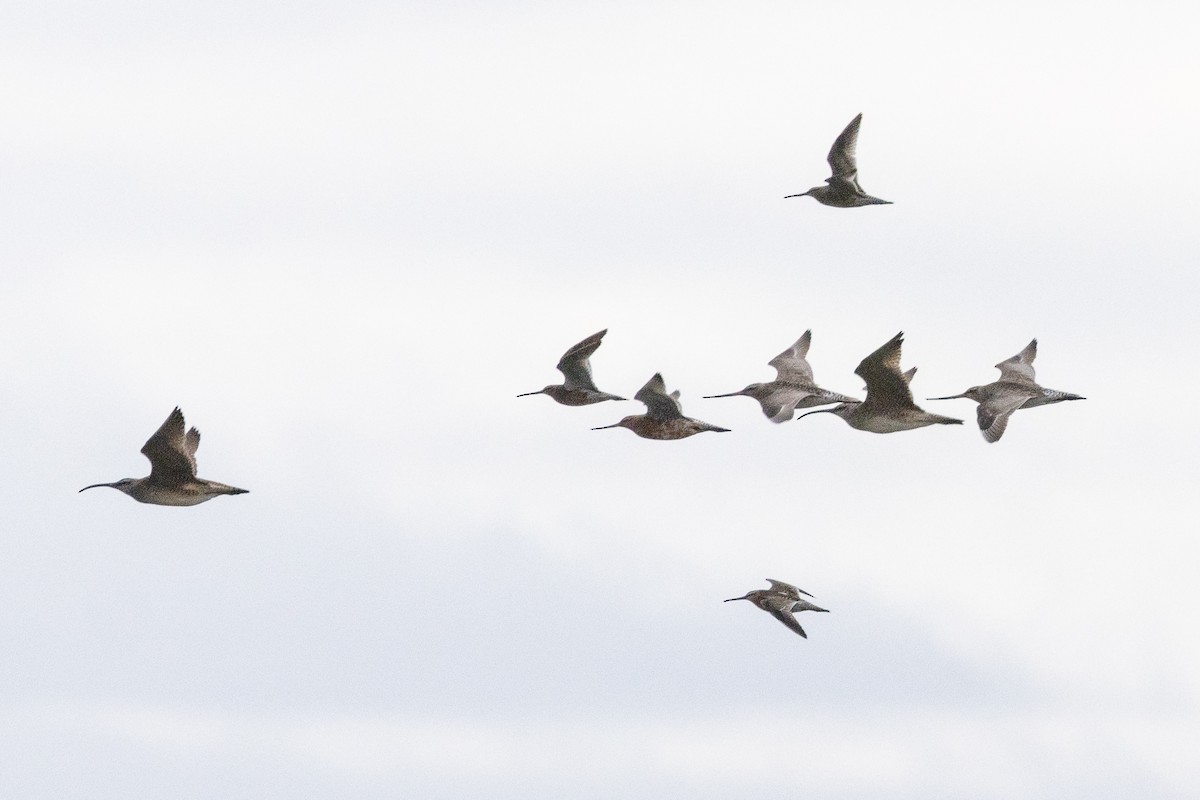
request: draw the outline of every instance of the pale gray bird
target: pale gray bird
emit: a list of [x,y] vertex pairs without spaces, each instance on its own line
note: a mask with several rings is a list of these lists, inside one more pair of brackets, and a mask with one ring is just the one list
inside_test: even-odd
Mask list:
[[560,385],[549,385],[538,391],[518,395],[518,397],[545,394],[561,404],[571,406],[579,406],[592,404],[608,400],[625,400],[625,398],[598,390],[592,377],[589,357],[599,348],[607,328],[587,338],[568,349],[559,360],[557,368],[564,376],[564,383]]
[[926,412],[915,405],[908,382],[912,374],[902,373],[899,368],[903,331],[894,337],[863,360],[854,372],[866,381],[867,395],[863,402],[850,404],[844,403],[829,409],[821,409],[806,413],[801,417],[819,413],[831,413],[843,419],[853,428],[876,433],[888,433],[910,430],[934,424],[963,424],[960,420]]
[[978,402],[977,423],[986,441],[990,443],[997,442],[1004,433],[1010,416],[1015,410],[1030,408],[1064,401],[1087,399],[1079,395],[1057,390],[1046,389],[1035,382],[1035,372],[1032,365],[1037,353],[1037,340],[1033,339],[1020,353],[995,365],[1001,373],[1000,379],[990,384],[972,387],[960,394],[946,397],[927,398],[933,400],[965,398]]
[[891,204],[891,202],[865,194],[858,182],[858,171],[856,161],[856,144],[862,117],[861,112],[852,120],[835,141],[828,155],[828,162],[832,171],[832,176],[826,179],[826,185],[815,187],[803,193],[786,196],[785,198],[809,196],[826,205],[846,208],[877,204]]
[[829,611],[800,598],[800,593],[811,597],[812,595],[790,584],[772,579],[766,579],[772,586],[767,590],[754,590],[741,597],[731,598],[724,601],[748,600],[761,609],[769,613],[786,626],[801,636],[807,639],[807,634],[793,615],[802,611],[828,612]]
[[759,403],[765,416],[776,424],[792,419],[795,409],[815,407],[827,404],[858,401],[854,398],[820,388],[814,382],[812,368],[805,359],[811,343],[811,330],[808,330],[789,348],[768,362],[777,372],[776,380],[766,383],[753,383],[736,392],[705,397],[706,399],[739,396],[751,397]]
[[615,424],[593,428],[595,430],[622,427],[629,429],[642,438],[661,440],[672,440],[685,438],[703,432],[728,432],[728,429],[683,416],[678,391],[668,394],[661,374],[656,374],[635,394],[634,398],[647,406],[647,414],[627,416]]
[[104,486],[114,488],[143,503],[172,506],[192,506],[221,495],[243,494],[249,491],[220,483],[198,478],[195,454],[200,442],[200,432],[194,427],[185,433],[185,421],[181,411],[177,406],[160,427],[146,442],[140,451],[151,461],[151,474],[143,478],[126,478],[113,483],[103,483],[87,486],[79,491]]

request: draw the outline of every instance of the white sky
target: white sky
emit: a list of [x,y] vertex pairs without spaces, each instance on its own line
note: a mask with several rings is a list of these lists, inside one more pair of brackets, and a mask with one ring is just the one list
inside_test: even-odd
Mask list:
[[[1198,125],[1195,13],[1190,4],[716,3],[524,4],[17,2],[0,11],[0,215],[0,753],[0,796],[26,798],[732,798],[768,793],[829,798],[1182,798],[1200,795],[1200,638],[1195,623],[1197,421],[1177,399],[1196,395]],[[968,400],[927,404],[969,424],[875,437],[825,415],[773,427],[749,399],[701,400],[772,376],[766,362],[811,327],[811,362],[822,386],[858,395],[857,361],[901,329],[918,399],[994,380],[992,365],[1039,337],[1039,380],[1090,399],[1016,414],[1000,444],[984,444]],[[735,431],[664,444],[591,428],[643,410],[633,402],[574,409],[518,395],[559,379],[553,365],[566,346],[605,326],[611,331],[592,362],[600,388],[629,396],[656,370],[683,395],[684,412]],[[85,484],[147,474],[139,446],[177,403],[204,435],[199,474],[252,490],[190,509],[142,506],[112,490],[75,494]],[[822,182],[831,140],[861,110],[860,181],[896,205],[845,211],[782,197]],[[748,605],[719,602],[763,585],[766,575],[807,588],[830,615],[805,614],[806,642]]]

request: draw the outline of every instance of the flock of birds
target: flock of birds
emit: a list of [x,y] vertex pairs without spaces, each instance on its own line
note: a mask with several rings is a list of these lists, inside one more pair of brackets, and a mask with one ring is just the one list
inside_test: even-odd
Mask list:
[[[792,419],[796,410],[834,404],[833,408],[821,408],[801,414],[833,413],[855,429],[881,434],[911,430],[935,424],[962,424],[962,420],[927,412],[915,404],[909,384],[917,369],[900,370],[902,331],[862,360],[854,372],[866,382],[866,397],[862,400],[818,387],[806,358],[813,334],[809,329],[790,347],[768,362],[778,372],[775,381],[750,384],[739,391],[708,396],[704,399],[744,396],[757,400],[766,418],[778,424]],[[971,399],[978,403],[977,422],[986,442],[999,441],[1014,411],[1085,397],[1075,394],[1043,387],[1036,383],[1033,362],[1038,351],[1036,338],[1019,353],[995,365],[1002,372],[999,381],[972,387],[958,394],[928,400]],[[626,416],[617,423],[593,429],[624,427],[644,438],[662,440],[682,439],[703,432],[729,432],[724,428],[683,415],[678,391],[668,393],[661,374],[655,374],[633,397],[647,407],[646,414]],[[565,382],[517,397],[545,394],[565,405],[578,406],[625,398],[599,390],[594,382],[589,359],[602,342],[605,329],[572,346],[557,363]]]
[[[759,403],[765,416],[775,424],[791,420],[798,409],[816,409],[802,414],[833,413],[855,429],[876,433],[893,433],[938,424],[963,424],[961,420],[924,411],[915,404],[909,384],[917,368],[900,371],[902,331],[862,360],[854,372],[866,382],[866,397],[861,400],[817,387],[807,358],[812,332],[807,330],[795,343],[768,363],[777,370],[776,380],[765,383],[753,383],[736,392],[709,396],[705,399],[739,396],[751,397]],[[177,406],[140,450],[152,462],[149,476],[90,485],[81,490],[111,486],[142,503],[172,506],[193,506],[218,496],[244,494],[247,490],[197,477],[196,456],[201,434],[194,426],[187,430],[183,414]],[[1036,382],[1033,364],[1038,349],[1035,338],[1020,353],[997,364],[1001,379],[956,394],[929,400],[968,399],[978,402],[977,423],[987,442],[998,442],[1015,410],[1084,398],[1076,394],[1044,388]],[[683,415],[678,391],[668,392],[661,374],[655,374],[633,397],[646,406],[646,414],[627,416],[615,423],[595,430],[623,427],[646,439],[675,440],[706,432],[729,432],[724,428]],[[826,184],[789,197],[809,196],[826,205],[845,208],[891,203],[864,193],[858,181],[855,151],[862,115],[858,114],[836,139],[827,158],[833,173]],[[566,350],[557,365],[565,381],[517,396],[547,395],[562,405],[579,406],[627,399],[597,389],[589,361],[607,332],[603,329]],[[827,611],[800,597],[812,595],[788,583],[768,578],[771,587],[725,601],[747,600],[773,616],[801,637],[808,637],[793,615],[802,611]]]

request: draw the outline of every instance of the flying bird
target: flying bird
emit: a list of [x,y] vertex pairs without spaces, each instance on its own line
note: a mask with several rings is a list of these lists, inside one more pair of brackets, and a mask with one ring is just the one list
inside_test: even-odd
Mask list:
[[842,403],[830,409],[820,409],[806,413],[801,417],[819,413],[832,413],[846,421],[853,428],[875,433],[887,433],[910,430],[934,424],[963,424],[960,420],[926,412],[915,405],[908,382],[911,378],[911,372],[902,374],[899,368],[903,331],[862,360],[855,372],[866,381],[867,395],[862,403]]
[[100,483],[84,487],[80,491],[103,486],[115,488],[142,503],[172,506],[192,506],[222,495],[244,494],[249,491],[213,481],[198,478],[195,454],[200,442],[200,432],[194,427],[186,432],[183,413],[177,406],[160,427],[146,442],[140,451],[151,461],[151,474],[143,478],[126,478],[113,483]]
[[807,635],[793,614],[803,611],[829,612],[827,610],[800,598],[800,593],[811,597],[812,595],[787,583],[767,578],[772,588],[765,590],[754,590],[741,597],[731,598],[724,601],[748,600],[761,609],[769,613],[790,629],[806,639]]
[[768,362],[777,372],[776,380],[766,383],[752,383],[740,391],[706,397],[705,399],[739,396],[751,397],[760,404],[763,414],[774,423],[781,423],[791,419],[795,410],[834,403],[855,403],[857,399],[820,388],[814,383],[812,370],[806,359],[811,341],[811,330],[808,330],[789,348]]
[[858,170],[856,160],[856,151],[857,139],[862,119],[861,112],[847,126],[834,142],[827,159],[832,171],[832,176],[826,179],[826,185],[815,187],[803,193],[790,195],[784,198],[810,196],[825,205],[846,208],[877,204],[891,204],[891,202],[865,194],[858,181]]
[[985,440],[990,443],[997,442],[1004,433],[1010,416],[1016,410],[1071,400],[1087,399],[1072,393],[1044,388],[1035,382],[1035,372],[1032,365],[1037,353],[1037,340],[1033,339],[1020,353],[995,365],[1001,373],[1000,379],[990,384],[971,387],[961,394],[927,399],[934,400],[965,398],[978,402],[977,422]]
[[588,337],[567,350],[559,360],[557,368],[564,376],[564,383],[560,385],[549,385],[538,391],[521,394],[517,397],[545,394],[561,404],[571,406],[582,406],[610,400],[625,400],[625,398],[598,390],[592,377],[589,358],[599,347],[607,329]]
[[661,374],[656,374],[635,394],[635,399],[646,405],[647,414],[627,416],[615,424],[592,429],[596,430],[620,427],[627,428],[642,438],[665,440],[681,439],[703,432],[726,432],[730,430],[687,417],[682,414],[678,391],[668,394]]

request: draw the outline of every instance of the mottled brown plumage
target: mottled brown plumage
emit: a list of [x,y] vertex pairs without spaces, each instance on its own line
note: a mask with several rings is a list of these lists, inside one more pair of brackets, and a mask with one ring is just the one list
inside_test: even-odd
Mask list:
[[822,409],[804,414],[831,413],[843,419],[854,428],[875,433],[888,433],[910,430],[934,424],[963,424],[960,420],[929,413],[916,406],[909,387],[910,374],[902,373],[899,367],[904,332],[901,332],[864,359],[855,371],[866,382],[867,394],[864,402],[849,404],[843,403],[831,409]]
[[200,432],[195,428],[185,431],[185,420],[181,411],[177,406],[156,432],[146,442],[140,451],[151,461],[151,474],[143,478],[126,478],[116,482],[90,485],[81,490],[104,486],[118,489],[142,503],[173,506],[189,506],[201,503],[220,495],[242,494],[248,491],[220,483],[198,478],[195,455],[200,442]]
[[557,368],[564,376],[564,383],[560,385],[549,385],[538,391],[521,394],[517,397],[545,394],[561,404],[571,406],[582,406],[610,400],[626,400],[624,398],[598,390],[592,377],[589,358],[599,347],[607,329],[605,329],[584,339],[567,350],[559,360]]
[[656,374],[635,394],[635,399],[647,405],[647,413],[642,415],[631,415],[612,425],[598,427],[593,430],[621,427],[628,428],[642,438],[661,440],[672,440],[685,438],[703,432],[729,432],[727,429],[683,416],[678,391],[667,394],[661,374]]
[[846,208],[877,204],[891,204],[891,202],[865,194],[858,182],[858,172],[856,160],[856,151],[857,139],[862,118],[861,112],[847,126],[835,141],[828,155],[827,159],[832,171],[831,177],[826,179],[826,185],[815,187],[803,193],[786,196],[785,199],[792,197],[810,196],[826,205]]
[[827,610],[800,598],[800,594],[812,595],[788,583],[768,578],[771,588],[767,590],[754,590],[741,597],[733,598],[724,601],[748,600],[761,609],[769,613],[791,630],[807,639],[807,635],[793,615],[802,611],[827,612]]

